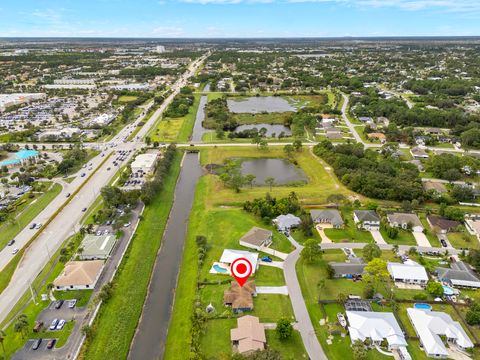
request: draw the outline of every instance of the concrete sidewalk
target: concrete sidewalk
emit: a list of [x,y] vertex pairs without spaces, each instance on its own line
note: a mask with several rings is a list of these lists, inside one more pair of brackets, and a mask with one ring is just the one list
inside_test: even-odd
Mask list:
[[287,286],[258,286],[257,285],[256,290],[258,294],[274,294],[287,295],[289,294]]

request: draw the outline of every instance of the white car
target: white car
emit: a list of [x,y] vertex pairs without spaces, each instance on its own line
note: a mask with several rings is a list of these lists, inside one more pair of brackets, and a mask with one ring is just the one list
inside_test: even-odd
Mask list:
[[66,322],[64,319],[61,319],[56,326],[57,327],[54,329],[59,330],[63,329],[64,326]]
[[42,226],[41,222],[40,224],[39,222],[37,225],[36,223],[35,229],[40,229]]
[[124,227],[128,227],[132,224],[129,222],[123,225]]
[[12,252],[13,255],[17,254],[19,250],[18,248],[14,248]]
[[51,330],[55,330],[58,323],[58,319],[54,319],[51,324],[49,328]]

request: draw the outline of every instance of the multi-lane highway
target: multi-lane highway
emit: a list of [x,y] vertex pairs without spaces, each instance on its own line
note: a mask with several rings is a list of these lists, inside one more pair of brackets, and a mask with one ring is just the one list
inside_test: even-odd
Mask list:
[[[99,195],[100,189],[110,181],[117,169],[130,160],[136,150],[143,146],[143,138],[152,126],[160,117],[165,109],[202,63],[208,54],[193,62],[186,71],[171,88],[171,94],[141,129],[135,138],[128,142],[127,138],[144,117],[140,117],[120,131],[110,142],[93,145],[103,153],[90,161],[92,170],[84,177],[79,176],[70,184],[66,184],[60,195],[35,218],[32,222],[45,223],[58,209],[62,208],[51,222],[43,228],[41,233],[26,250],[8,286],[0,295],[0,322],[4,320],[13,307],[48,261],[50,257],[73,232],[78,228],[83,215],[82,209],[90,206]],[[16,245],[20,250],[31,240],[35,233],[33,230],[25,229],[16,237]],[[9,247],[0,252],[0,270],[13,258]],[[124,150],[128,152],[123,162],[116,167],[113,163],[115,157],[109,155],[118,150]],[[65,207],[61,208],[66,200],[70,201]],[[67,198],[68,193],[72,194],[72,198]],[[83,168],[80,172],[88,172]],[[88,176],[93,172],[95,172],[92,176]]]

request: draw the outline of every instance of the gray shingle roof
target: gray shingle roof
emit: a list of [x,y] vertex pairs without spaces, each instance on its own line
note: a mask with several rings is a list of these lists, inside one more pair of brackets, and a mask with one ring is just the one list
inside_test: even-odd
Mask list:
[[334,226],[343,226],[344,222],[339,211],[337,210],[328,209],[326,210],[313,210],[310,212],[313,222],[320,221],[320,220],[329,222]]
[[355,210],[354,213],[360,222],[364,222],[367,221],[371,222],[376,221],[380,221],[380,219],[378,215],[375,211],[371,210]]

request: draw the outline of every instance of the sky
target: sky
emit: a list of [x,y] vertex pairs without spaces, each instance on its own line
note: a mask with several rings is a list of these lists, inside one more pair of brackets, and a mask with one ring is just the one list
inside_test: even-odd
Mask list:
[[416,36],[480,36],[480,0],[0,0],[0,37],[142,37],[165,38],[194,37],[198,38],[239,37],[329,37]]

